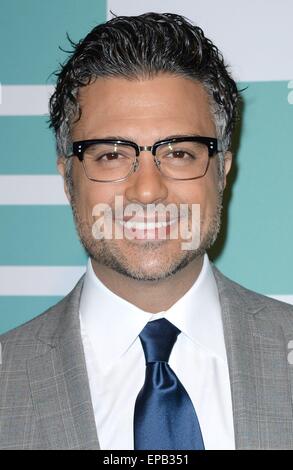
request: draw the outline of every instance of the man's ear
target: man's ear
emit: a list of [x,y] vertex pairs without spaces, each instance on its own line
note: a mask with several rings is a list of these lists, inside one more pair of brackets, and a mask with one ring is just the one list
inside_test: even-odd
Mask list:
[[231,168],[232,162],[232,153],[229,151],[227,151],[224,156],[224,189],[226,186],[226,182],[227,176]]
[[66,196],[69,202],[70,205],[71,203],[71,198],[69,192],[68,187],[66,183],[65,176],[65,161],[66,161],[64,156],[60,156],[57,160],[57,166],[59,174],[61,175],[63,179],[64,189]]

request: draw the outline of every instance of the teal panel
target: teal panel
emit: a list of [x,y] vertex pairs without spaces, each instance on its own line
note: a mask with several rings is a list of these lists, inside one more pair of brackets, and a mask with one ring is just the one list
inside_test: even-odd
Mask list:
[[10,206],[0,206],[0,220],[2,221],[0,239],[0,265],[47,265],[52,266],[65,265],[69,266],[86,264],[87,257],[80,242],[76,233],[70,206]]
[[[91,28],[106,19],[106,0],[52,0],[48,2],[37,0],[1,0],[0,27],[0,84],[39,84],[54,83],[55,79],[51,74],[55,71],[59,62],[66,60],[67,54],[59,50],[59,46],[65,49],[70,48],[66,36],[66,31],[75,42],[88,33]],[[77,236],[69,207],[49,206],[0,206],[1,229],[0,234],[0,264],[5,265],[85,265],[87,258]],[[1,145],[0,174],[56,174],[55,144],[51,133],[47,127],[47,117],[24,117],[0,117],[0,137]],[[46,297],[18,296],[14,297],[0,296],[0,334],[29,320],[60,300],[58,296]]]
[[1,0],[0,29],[0,53],[1,59],[0,82],[4,84],[37,84],[52,83],[52,78],[48,79],[50,74],[58,67],[58,63],[64,61],[66,54],[58,49],[59,45],[66,50],[70,49],[66,36],[66,31],[75,42],[83,37],[97,24],[106,20],[106,0],[52,0],[48,1],[34,0]]
[[0,296],[0,334],[1,334],[26,322],[45,311],[46,309],[55,304],[62,298],[60,297],[56,296],[17,296],[13,297],[7,296]]
[[48,129],[48,116],[20,116],[14,117],[0,117],[0,139],[1,145],[0,174],[57,174],[56,160],[55,141],[52,131]]
[[238,282],[254,290],[268,294],[293,294],[293,278],[292,274],[293,256],[292,244],[293,228],[293,169],[292,138],[293,106],[288,103],[287,97],[288,93],[287,82],[260,82],[256,83],[239,84],[241,87],[247,85],[248,89],[244,92],[245,106],[240,148],[237,153],[232,178],[232,190],[229,195],[230,201],[228,212],[228,225],[225,229],[226,239],[223,250],[217,260],[218,267]]

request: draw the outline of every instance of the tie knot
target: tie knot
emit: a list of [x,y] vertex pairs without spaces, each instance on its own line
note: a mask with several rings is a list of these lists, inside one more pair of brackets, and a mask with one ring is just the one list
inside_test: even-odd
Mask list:
[[176,341],[177,337],[180,333],[180,330],[167,320],[163,318],[158,320],[148,322],[144,329],[142,331],[139,336],[141,341],[147,363],[154,362],[168,362],[172,349]]

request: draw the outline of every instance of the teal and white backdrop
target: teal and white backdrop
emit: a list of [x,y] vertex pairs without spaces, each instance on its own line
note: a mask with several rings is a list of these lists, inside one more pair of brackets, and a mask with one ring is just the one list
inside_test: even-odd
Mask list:
[[66,32],[75,40],[81,39],[94,25],[111,17],[110,9],[116,14],[138,14],[148,11],[168,11],[183,14],[201,26],[209,37],[217,44],[229,63],[240,88],[245,88],[241,138],[235,141],[236,158],[231,179],[232,187],[228,192],[223,235],[216,251],[215,263],[224,273],[245,286],[267,295],[275,296],[293,304],[293,206],[292,202],[293,172],[293,0],[257,0],[243,2],[239,0],[194,0],[140,1],[122,0],[1,0],[0,7],[0,256],[0,333],[5,331],[34,317],[68,293],[85,269],[86,257],[76,234],[70,208],[64,195],[61,178],[57,175],[54,141],[47,125],[47,111],[48,97],[54,86],[54,76],[50,75],[65,58],[65,53],[57,48],[69,49]]

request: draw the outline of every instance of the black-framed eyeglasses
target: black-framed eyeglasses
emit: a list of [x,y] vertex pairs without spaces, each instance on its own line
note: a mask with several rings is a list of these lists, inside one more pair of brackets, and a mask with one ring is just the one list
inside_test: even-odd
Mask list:
[[126,140],[96,139],[72,142],[72,151],[67,157],[77,156],[82,163],[86,175],[90,180],[98,182],[117,182],[125,180],[138,169],[140,152],[145,151],[151,152],[158,170],[166,177],[176,180],[191,180],[203,177],[207,172],[210,158],[222,150],[218,140],[212,137],[194,136],[181,136],[176,138],[161,140],[156,142],[151,146],[140,146],[134,142]]

